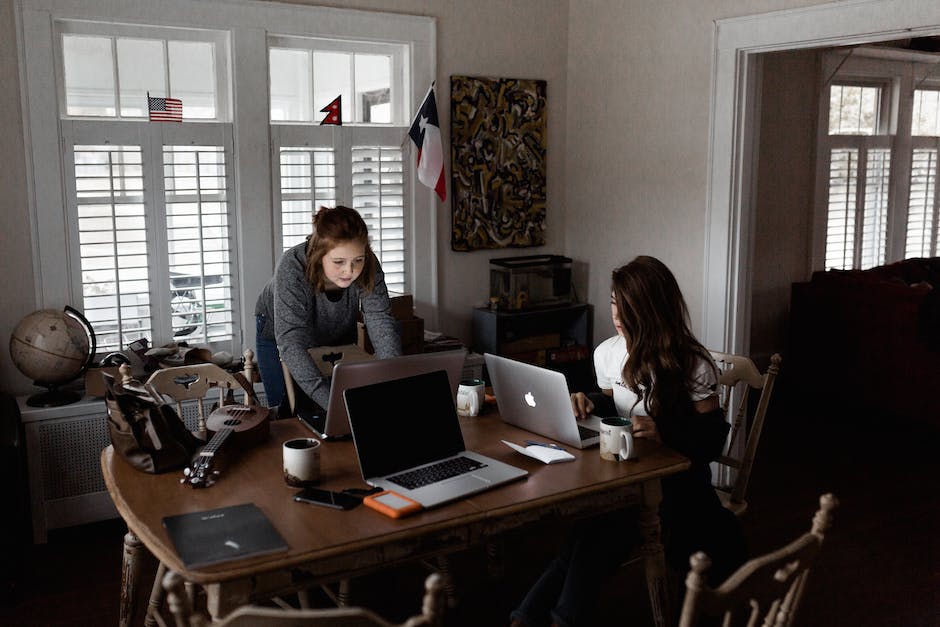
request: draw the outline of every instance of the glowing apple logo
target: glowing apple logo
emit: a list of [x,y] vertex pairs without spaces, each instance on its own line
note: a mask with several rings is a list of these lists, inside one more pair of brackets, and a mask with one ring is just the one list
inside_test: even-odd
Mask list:
[[524,396],[524,399],[527,405],[531,407],[535,407],[536,406],[536,402],[534,397],[531,392],[527,392]]

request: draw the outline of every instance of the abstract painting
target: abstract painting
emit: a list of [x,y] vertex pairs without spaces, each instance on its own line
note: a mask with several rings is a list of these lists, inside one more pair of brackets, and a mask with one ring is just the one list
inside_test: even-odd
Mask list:
[[546,188],[546,81],[536,80],[451,76],[452,249],[456,251],[513,247],[539,246],[545,244]]

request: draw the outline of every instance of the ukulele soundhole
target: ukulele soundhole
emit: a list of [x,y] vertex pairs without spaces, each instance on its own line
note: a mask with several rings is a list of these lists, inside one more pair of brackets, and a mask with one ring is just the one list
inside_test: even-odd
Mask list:
[[232,427],[232,428],[236,427],[242,423],[242,420],[235,418],[229,418],[222,423],[227,427]]

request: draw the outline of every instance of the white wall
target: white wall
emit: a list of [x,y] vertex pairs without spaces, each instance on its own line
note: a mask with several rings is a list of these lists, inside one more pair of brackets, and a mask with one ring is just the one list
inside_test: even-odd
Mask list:
[[787,348],[791,283],[807,280],[811,273],[816,131],[819,100],[817,52],[810,50],[763,54],[760,137],[758,154],[755,240],[752,274],[751,354],[760,362],[766,362],[772,352],[783,352]]
[[595,303],[595,341],[613,333],[607,306],[610,270],[640,254],[659,256],[675,273],[689,305],[694,330],[701,334],[708,189],[709,126],[714,48],[714,20],[781,9],[823,4],[812,0],[667,0],[623,2],[615,0],[570,0],[567,122],[569,141],[565,171],[567,201],[565,215],[567,254],[586,263],[590,270],[588,300]]
[[0,170],[0,286],[0,390],[9,391],[21,388],[29,382],[13,367],[8,350],[10,336],[15,325],[21,318],[35,309],[35,290],[32,277],[33,269],[29,215],[27,203],[26,170],[20,111],[20,101],[13,0],[0,0],[0,106],[0,155],[2,159]]

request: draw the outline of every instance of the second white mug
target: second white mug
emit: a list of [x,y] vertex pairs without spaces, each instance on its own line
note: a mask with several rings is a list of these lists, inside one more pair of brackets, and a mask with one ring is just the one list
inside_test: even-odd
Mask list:
[[600,435],[600,456],[604,459],[610,461],[622,461],[637,458],[632,433],[632,421],[619,417],[609,417],[601,420]]
[[468,379],[460,381],[458,388],[456,403],[457,411],[458,415],[465,416],[477,416],[483,408],[485,382],[479,379]]

